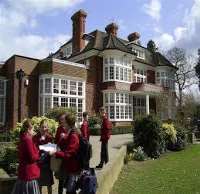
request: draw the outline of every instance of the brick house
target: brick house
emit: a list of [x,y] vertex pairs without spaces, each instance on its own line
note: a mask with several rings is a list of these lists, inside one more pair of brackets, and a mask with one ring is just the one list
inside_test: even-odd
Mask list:
[[[58,49],[59,50],[44,59],[37,59],[24,56],[15,55],[11,57],[3,63],[0,63],[0,125],[10,129],[15,127],[16,123],[24,118],[39,115],[44,115],[50,108],[58,106],[67,107],[74,107],[78,113],[78,119],[81,120],[81,115],[83,111],[88,111],[90,115],[96,114],[100,106],[105,106],[107,110],[110,120],[116,125],[126,125],[133,121],[136,115],[141,115],[153,113],[159,114],[162,119],[173,118],[175,113],[175,89],[174,74],[177,69],[163,56],[158,52],[152,52],[141,45],[139,40],[140,36],[139,33],[131,33],[126,41],[117,36],[118,26],[114,23],[107,25],[104,32],[98,30],[88,33],[85,32],[85,27],[87,14],[82,10],[80,10],[71,17],[73,28],[72,38]],[[161,111],[160,107],[162,94],[167,94],[167,106]],[[25,76],[20,79],[17,75],[18,70],[23,70]]]

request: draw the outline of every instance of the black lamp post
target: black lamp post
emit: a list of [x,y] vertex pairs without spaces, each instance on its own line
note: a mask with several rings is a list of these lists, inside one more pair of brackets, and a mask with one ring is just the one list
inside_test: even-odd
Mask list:
[[25,72],[21,69],[16,72],[16,77],[19,81],[19,85],[18,96],[18,122],[21,122],[22,118],[22,82],[25,75]]

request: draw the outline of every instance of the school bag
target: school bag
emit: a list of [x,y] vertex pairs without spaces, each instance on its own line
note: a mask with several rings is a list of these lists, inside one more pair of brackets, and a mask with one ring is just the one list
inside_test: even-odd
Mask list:
[[[79,136],[79,149],[77,155],[78,160],[80,165],[81,170],[82,170],[86,169],[85,170],[89,168],[89,162],[92,156],[92,146],[87,139],[83,138],[84,137]],[[72,129],[69,133],[68,139],[69,137],[70,139],[70,135],[71,135],[73,131]]]
[[84,138],[80,136],[79,139],[79,147],[80,145],[78,153],[77,157],[78,155],[78,161],[79,159],[81,169],[88,169],[89,167],[89,162],[92,156],[92,146],[87,139]]
[[94,168],[90,168],[89,170],[82,171],[82,172],[79,179],[79,187],[81,190],[81,194],[95,194],[97,189],[97,181],[96,174]]

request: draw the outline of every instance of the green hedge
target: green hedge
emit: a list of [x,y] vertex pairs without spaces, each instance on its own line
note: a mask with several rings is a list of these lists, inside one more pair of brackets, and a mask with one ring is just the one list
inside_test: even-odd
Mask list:
[[[112,133],[110,134],[114,135],[121,134],[126,134],[133,133],[133,127],[131,126],[117,126],[119,127],[113,127],[112,129]],[[100,129],[96,128],[90,128],[90,134],[93,135],[100,135]]]

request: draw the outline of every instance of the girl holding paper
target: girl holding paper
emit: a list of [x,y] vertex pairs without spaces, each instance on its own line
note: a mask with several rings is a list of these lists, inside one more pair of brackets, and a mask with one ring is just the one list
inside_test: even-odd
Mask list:
[[[50,157],[48,153],[44,151],[40,151],[40,168],[41,172],[39,180],[38,180],[40,188],[40,191],[42,191],[42,186],[47,186],[48,194],[52,194],[52,185],[54,184],[53,179],[53,174],[50,168]],[[42,120],[40,124],[40,128],[39,132],[33,137],[33,139],[38,148],[41,145],[47,144],[52,142],[53,140],[52,136],[48,131],[48,125],[46,120]]]
[[37,162],[39,161],[39,151],[33,142],[32,137],[34,132],[33,129],[31,122],[28,118],[23,124],[20,134],[20,141],[18,147],[19,164],[18,171],[18,178],[12,192],[12,194],[40,194],[40,192],[37,179],[39,178],[40,174],[40,169]]

